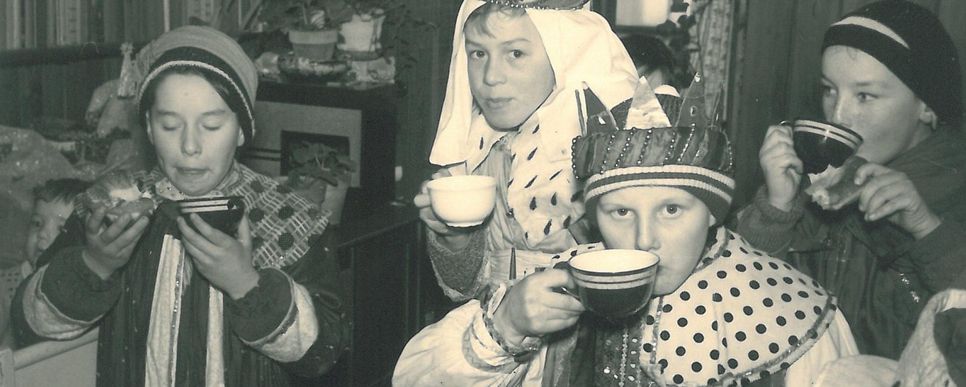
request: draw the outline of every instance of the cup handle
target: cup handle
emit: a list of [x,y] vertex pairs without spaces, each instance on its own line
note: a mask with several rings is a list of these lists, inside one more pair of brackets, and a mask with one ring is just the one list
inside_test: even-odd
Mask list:
[[[564,286],[554,287],[553,286],[552,291],[556,293],[568,295],[572,297],[578,301],[582,303],[582,301],[576,291],[570,289]],[[570,271],[569,261],[561,261],[554,264],[552,268],[556,269]]]
[[577,301],[582,303],[582,301],[577,293],[567,288],[567,287],[562,286],[560,287],[556,287],[552,288],[552,291],[556,292],[556,293],[568,295],[572,297],[577,300]]

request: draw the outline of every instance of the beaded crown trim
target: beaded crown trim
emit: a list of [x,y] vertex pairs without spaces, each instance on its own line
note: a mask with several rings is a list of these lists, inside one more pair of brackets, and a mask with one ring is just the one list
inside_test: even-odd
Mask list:
[[489,3],[516,8],[546,9],[553,10],[573,10],[580,9],[590,0],[483,0]]

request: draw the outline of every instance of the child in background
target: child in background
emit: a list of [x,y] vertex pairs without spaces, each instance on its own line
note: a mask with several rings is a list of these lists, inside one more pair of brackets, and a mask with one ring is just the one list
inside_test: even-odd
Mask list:
[[520,277],[546,265],[557,254],[587,239],[580,192],[570,164],[570,148],[574,137],[581,134],[581,110],[586,110],[575,92],[587,85],[604,92],[600,97],[609,109],[632,97],[637,77],[632,61],[604,18],[584,8],[585,0],[543,0],[516,2],[465,0],[457,18],[446,97],[430,161],[445,168],[433,178],[445,175],[489,175],[497,179],[498,199],[493,215],[478,228],[447,227],[434,216],[425,191],[413,199],[429,229],[428,251],[444,292],[456,301],[472,298],[488,284]]
[[674,87],[673,69],[675,64],[673,54],[669,47],[659,38],[651,35],[641,34],[631,34],[620,38],[635,65],[639,76],[646,77],[648,83],[654,90],[656,94],[661,94],[664,86]]
[[82,180],[70,178],[63,178],[48,181],[34,190],[34,206],[28,233],[26,250],[27,256],[22,268],[24,278],[44,262],[38,263],[38,259],[64,229],[67,221],[74,209],[74,199],[89,187],[90,183]]
[[28,276],[38,265],[38,259],[64,229],[67,221],[74,209],[74,198],[88,188],[89,183],[78,179],[68,178],[50,180],[34,189],[34,204],[27,232],[27,239],[25,249],[27,255],[20,265],[0,271],[0,294],[2,298],[0,306],[0,336],[0,347],[6,347],[12,344],[8,329],[10,304],[17,288],[22,280]]

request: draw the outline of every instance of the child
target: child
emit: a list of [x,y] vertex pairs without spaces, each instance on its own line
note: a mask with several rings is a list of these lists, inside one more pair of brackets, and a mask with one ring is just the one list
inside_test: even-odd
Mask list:
[[961,78],[959,61],[954,44],[934,14],[910,1],[880,1],[860,8],[830,26],[825,33],[822,58],[823,111],[827,120],[853,129],[865,139],[856,153],[871,162],[857,170],[856,183],[864,184],[856,206],[848,206],[837,212],[825,212],[808,203],[802,192],[802,163],[793,150],[791,128],[782,125],[770,127],[759,154],[765,182],[750,206],[739,217],[738,230],[758,247],[787,259],[819,281],[841,300],[841,306],[863,353],[897,359],[914,328],[925,302],[938,291],[963,284],[966,262],[961,253],[966,250],[966,179],[962,170],[966,162],[966,146],[956,133],[962,118]]
[[4,321],[0,322],[1,346],[8,346],[13,343],[9,338],[7,329],[10,304],[21,281],[34,271],[38,264],[38,260],[44,251],[49,247],[65,227],[66,223],[74,208],[74,198],[88,187],[90,183],[77,179],[67,178],[49,180],[33,190],[34,202],[33,211],[27,232],[27,239],[25,248],[26,258],[20,265],[3,271],[0,277],[3,281],[1,292],[3,296],[0,315]]
[[[97,356],[97,385],[106,386],[287,386],[298,383],[298,377],[314,378],[331,369],[346,348],[349,326],[338,284],[334,239],[328,228],[328,212],[317,209],[300,196],[235,161],[236,150],[253,138],[255,131],[253,108],[258,80],[254,65],[234,39],[215,29],[198,26],[185,26],[166,32],[152,42],[156,56],[140,84],[135,102],[158,161],[156,169],[134,174],[115,189],[154,193],[162,203],[153,214],[127,212],[108,222],[108,207],[98,205],[85,220],[79,236],[70,228],[49,250],[50,262],[38,268],[22,285],[12,308],[14,333],[18,343],[41,339],[73,340],[96,325],[99,330]],[[198,216],[202,209],[180,207],[175,201],[203,197],[217,203],[217,196],[236,196],[244,203],[245,216],[239,218],[236,232],[226,233]],[[77,238],[72,244],[56,245],[72,237]]]
[[442,114],[430,161],[445,168],[437,175],[487,175],[496,177],[499,200],[490,219],[477,229],[447,227],[434,216],[425,191],[413,199],[429,229],[429,253],[443,289],[453,299],[461,300],[473,297],[489,283],[511,279],[547,265],[554,255],[576,245],[586,232],[580,195],[570,165],[571,139],[580,134],[582,106],[575,93],[584,83],[607,92],[600,96],[609,108],[631,98],[637,77],[630,59],[604,18],[581,7],[587,0],[534,1],[516,2],[465,0],[460,11],[454,35],[454,48]]
[[[726,385],[762,381],[806,386],[825,363],[856,351],[847,325],[834,300],[821,286],[785,263],[758,252],[736,234],[718,225],[726,216],[734,189],[732,158],[727,140],[717,127],[678,123],[682,126],[600,132],[576,139],[573,158],[576,177],[586,179],[585,204],[597,223],[607,248],[636,249],[652,252],[660,257],[653,298],[641,315],[618,324],[608,324],[583,313],[584,307],[575,299],[554,289],[574,285],[568,271],[553,269],[533,274],[508,287],[500,286],[482,302],[472,301],[450,313],[440,322],[423,330],[405,347],[394,375],[394,385],[541,385],[568,386]],[[570,351],[548,352],[545,343],[569,343]],[[601,245],[583,245],[563,255],[567,258]]]
[[26,251],[28,259],[24,262],[23,271],[24,278],[32,272],[35,267],[39,266],[38,260],[47,249],[64,229],[68,218],[74,210],[74,201],[77,196],[82,193],[90,186],[89,182],[71,178],[63,178],[48,181],[34,190],[34,208],[28,233]]
[[657,94],[661,93],[661,86],[668,85],[673,87],[674,83],[673,73],[674,65],[674,57],[670,49],[661,39],[651,35],[641,34],[631,34],[621,38],[623,43],[636,67],[639,76],[646,77],[649,85],[653,88]]

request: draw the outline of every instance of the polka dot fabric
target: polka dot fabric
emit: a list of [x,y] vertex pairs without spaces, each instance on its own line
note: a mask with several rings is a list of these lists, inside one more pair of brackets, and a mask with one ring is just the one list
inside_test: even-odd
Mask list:
[[[825,331],[835,315],[835,301],[815,281],[783,262],[757,251],[739,236],[721,227],[716,234],[716,243],[707,250],[709,256],[701,262],[693,275],[674,293],[653,299],[648,305],[646,314],[635,324],[603,335],[598,342],[603,354],[598,355],[594,370],[596,382],[617,385],[622,379],[625,385],[635,385],[650,376],[669,385],[728,385],[732,382],[745,384],[782,371],[804,354]],[[637,357],[638,362],[620,360]]]

